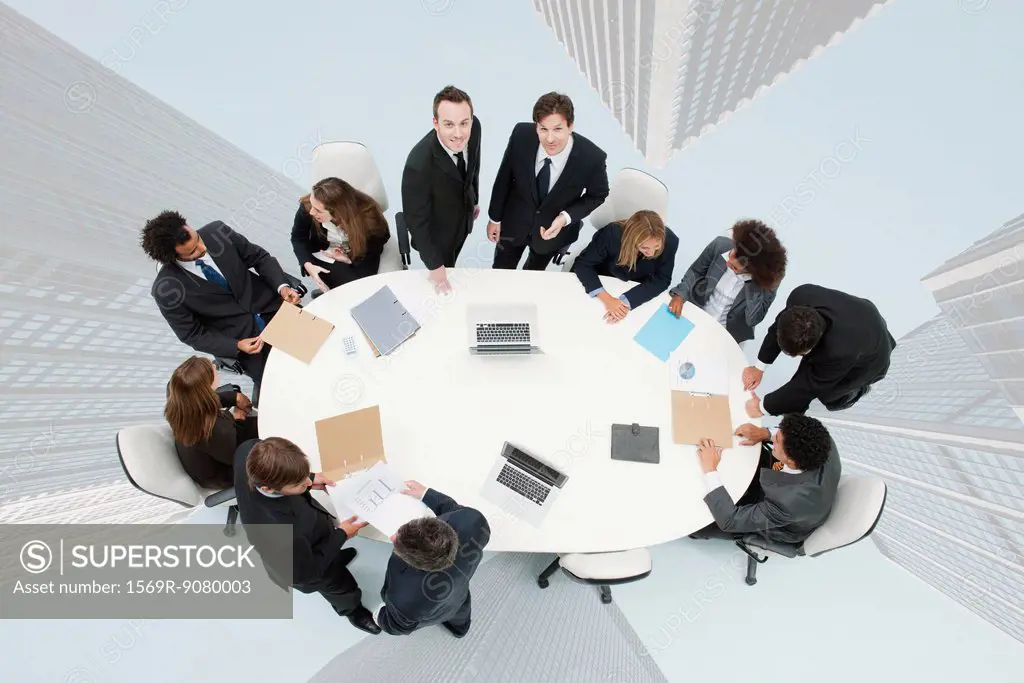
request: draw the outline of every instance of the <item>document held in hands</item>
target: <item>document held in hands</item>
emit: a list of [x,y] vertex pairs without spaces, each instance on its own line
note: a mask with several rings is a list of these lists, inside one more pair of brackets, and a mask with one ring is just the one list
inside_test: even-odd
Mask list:
[[334,487],[328,487],[329,495],[340,517],[345,518],[354,515],[367,522],[384,535],[390,537],[404,524],[413,519],[435,515],[422,501],[401,492],[405,487],[404,480],[397,476],[385,462],[377,462],[373,467],[338,481]]

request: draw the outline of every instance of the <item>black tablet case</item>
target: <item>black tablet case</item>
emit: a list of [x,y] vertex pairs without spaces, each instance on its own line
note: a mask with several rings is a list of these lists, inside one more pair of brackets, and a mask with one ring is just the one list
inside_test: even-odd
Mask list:
[[652,464],[660,464],[659,433],[659,428],[634,425],[613,424],[611,439],[611,459]]

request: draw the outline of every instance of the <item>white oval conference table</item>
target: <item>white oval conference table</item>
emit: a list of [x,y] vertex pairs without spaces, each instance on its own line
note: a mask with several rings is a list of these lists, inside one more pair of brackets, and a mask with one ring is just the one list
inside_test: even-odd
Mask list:
[[[304,449],[314,471],[319,471],[320,458],[314,424],[317,420],[375,405],[379,406],[387,463],[402,478],[416,480],[484,513],[492,529],[488,550],[554,553],[615,551],[652,546],[684,537],[714,521],[703,499],[707,489],[694,446],[673,444],[669,367],[633,340],[634,335],[668,297],[667,293],[630,312],[624,320],[612,326],[603,321],[603,304],[587,295],[574,273],[450,268],[451,294],[436,295],[423,270],[396,271],[361,279],[320,296],[304,308],[336,326],[309,366],[276,348],[270,353],[262,382],[259,413],[260,437],[283,436]],[[485,500],[480,491],[506,440],[563,472],[569,479],[538,529]],[[526,302],[537,305],[536,341],[544,355],[483,357],[468,353],[467,304]],[[422,328],[389,356],[375,357],[348,310],[387,284]],[[729,360],[731,423],[760,422],[746,418],[741,375],[747,360],[723,327],[701,310],[688,304],[683,313],[696,326],[670,360],[685,352],[689,358],[723,355]],[[649,464],[610,459],[611,425],[635,423],[660,427],[660,464]],[[755,476],[759,447],[741,446],[734,436],[718,467],[724,484],[736,501]],[[617,296],[634,284],[602,277],[606,290]],[[355,336],[358,355],[345,356],[343,337]],[[360,534],[387,541],[368,526]]]

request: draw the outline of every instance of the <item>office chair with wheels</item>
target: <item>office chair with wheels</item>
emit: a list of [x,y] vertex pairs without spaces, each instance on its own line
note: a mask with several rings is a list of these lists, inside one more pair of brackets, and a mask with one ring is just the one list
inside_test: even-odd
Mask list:
[[[746,585],[757,584],[756,571],[758,564],[764,564],[772,555],[790,558],[801,556],[817,557],[827,552],[850,545],[866,538],[872,533],[882,515],[887,495],[887,486],[882,478],[868,476],[846,476],[841,477],[832,510],[826,522],[801,544],[780,543],[767,540],[755,534],[749,534],[735,541],[736,545],[748,555]],[[763,557],[758,557],[758,551],[762,551]]]
[[116,433],[116,447],[121,465],[128,480],[136,489],[158,498],[175,502],[187,508],[196,508],[202,505],[213,507],[228,505],[226,525],[223,532],[227,536],[235,536],[238,511],[233,487],[221,490],[205,489],[196,484],[184,470],[177,455],[170,426],[166,424],[148,424],[123,428]]
[[572,553],[559,555],[539,576],[537,582],[541,589],[548,588],[549,578],[559,567],[572,580],[582,583],[599,586],[602,603],[607,604],[612,602],[610,586],[633,582],[647,577],[652,572],[652,558],[648,549],[642,548],[625,551],[602,553]]
[[[331,141],[322,143],[313,150],[312,167],[312,184],[328,177],[337,177],[370,196],[380,205],[382,212],[387,212],[389,204],[384,184],[377,166],[367,147],[363,143],[348,141]],[[380,273],[407,269],[410,262],[410,246],[403,216],[400,212],[395,215],[395,239],[389,239],[384,247],[379,268]],[[314,289],[314,298],[319,295],[319,289]]]
[[[628,167],[619,171],[610,184],[610,191],[606,200],[588,216],[588,221],[596,231],[613,222],[627,219],[635,212],[643,209],[654,211],[667,222],[667,215],[669,199],[668,190],[664,183],[648,173]],[[569,272],[575,260],[575,254],[569,259],[571,245],[565,245],[552,260],[557,265],[561,265],[564,272]]]

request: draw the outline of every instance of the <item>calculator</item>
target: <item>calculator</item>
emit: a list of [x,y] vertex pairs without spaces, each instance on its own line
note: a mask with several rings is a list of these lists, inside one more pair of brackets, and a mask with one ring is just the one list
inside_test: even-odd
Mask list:
[[344,350],[347,355],[355,355],[357,350],[353,336],[346,336],[343,340]]

